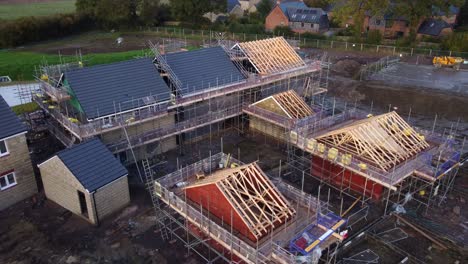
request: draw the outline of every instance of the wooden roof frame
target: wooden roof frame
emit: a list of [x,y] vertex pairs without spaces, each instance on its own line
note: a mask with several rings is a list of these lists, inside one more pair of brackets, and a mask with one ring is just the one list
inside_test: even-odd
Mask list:
[[355,155],[383,170],[387,171],[397,164],[410,158],[425,149],[429,147],[429,145],[424,138],[420,135],[394,111],[388,113],[366,119],[361,120],[349,125],[317,137],[316,140],[343,151],[347,153]]
[[254,41],[237,43],[232,49],[239,49],[248,59],[259,74],[268,74],[285,71],[304,66],[307,65],[283,37],[272,38]]
[[238,167],[221,170],[184,188],[187,189],[193,188],[211,184],[215,184],[227,199],[232,207],[241,218],[244,223],[248,226],[254,236],[258,239],[265,235],[277,226],[283,223],[288,219],[293,217],[296,212],[285,198],[276,188],[255,162]]
[[263,99],[251,105],[257,106],[260,103],[270,99],[274,101],[278,106],[285,114],[288,117],[292,119],[301,119],[313,115],[314,113],[310,106],[306,104],[302,98],[293,90],[289,90],[284,92],[278,93]]

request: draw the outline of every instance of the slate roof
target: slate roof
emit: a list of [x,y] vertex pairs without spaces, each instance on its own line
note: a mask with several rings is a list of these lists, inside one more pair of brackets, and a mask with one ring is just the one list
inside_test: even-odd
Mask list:
[[288,8],[303,9],[307,9],[308,7],[304,2],[300,1],[289,1],[287,2],[283,2],[279,4],[280,7],[284,14],[287,14],[287,10]]
[[14,113],[1,95],[0,96],[0,139],[6,138],[20,133],[23,132],[27,131],[27,128],[19,119]]
[[291,22],[302,22],[307,23],[320,24],[323,26],[327,26],[328,24],[328,17],[324,11],[322,9],[318,8],[311,8],[301,9],[291,8],[287,8],[287,12],[286,14]]
[[141,98],[152,95],[158,95],[158,102],[170,99],[170,89],[166,84],[157,71],[150,58],[141,58],[120,62],[77,69],[66,72],[65,77],[79,102],[88,119],[92,119],[103,116],[109,115],[114,113],[133,109],[146,104]]
[[128,174],[128,172],[99,139],[93,139],[74,146],[57,153],[57,155],[82,185],[90,192],[92,192]]
[[439,36],[442,30],[446,28],[450,28],[451,26],[446,22],[442,20],[430,19],[426,19],[420,26],[418,30],[418,34],[421,34],[435,36]]
[[213,47],[185,52],[171,53],[164,56],[168,64],[182,84],[182,94],[186,94],[201,91],[217,85],[224,85],[246,79],[230,59],[222,47]]
[[240,4],[238,0],[227,0],[227,12],[229,13],[234,9],[236,5],[239,5],[240,7]]

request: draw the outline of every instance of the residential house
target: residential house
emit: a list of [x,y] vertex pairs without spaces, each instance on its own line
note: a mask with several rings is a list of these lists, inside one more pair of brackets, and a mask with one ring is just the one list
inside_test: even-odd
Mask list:
[[367,32],[371,30],[376,30],[380,31],[382,35],[386,38],[394,38],[399,37],[408,36],[410,32],[410,25],[409,20],[402,16],[397,16],[391,13],[388,13],[382,16],[368,16],[365,18],[364,25],[365,31]]
[[427,19],[422,22],[418,29],[417,33],[417,37],[420,38],[424,36],[434,37],[438,37],[450,35],[453,31],[453,29],[451,25],[445,21],[440,19],[434,19],[430,18],[432,19]]
[[321,33],[327,31],[329,28],[329,21],[327,13],[320,8],[309,8],[301,1],[292,1],[290,2],[281,2],[275,6],[266,18],[265,25],[265,29],[268,31],[272,31],[279,26],[288,26],[293,32],[302,33],[308,32],[313,33]]
[[73,213],[82,217],[93,224],[98,224],[101,220],[123,208],[130,202],[130,198],[128,184],[128,172],[99,139],[92,139],[62,151],[46,161],[38,165],[40,170],[46,196],[49,199],[60,205]]
[[12,111],[1,95],[0,98],[0,202],[0,210],[2,210],[37,193],[37,186],[31,162],[25,134],[27,133],[28,129],[17,117]]

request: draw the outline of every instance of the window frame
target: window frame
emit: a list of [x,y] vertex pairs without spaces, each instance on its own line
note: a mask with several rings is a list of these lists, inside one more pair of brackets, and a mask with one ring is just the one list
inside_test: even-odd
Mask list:
[[[12,171],[0,176],[0,178],[5,178],[5,180],[7,184],[5,187],[2,187],[0,184],[0,191],[3,191],[13,187],[17,185],[18,184],[17,182],[16,175],[14,171]],[[13,184],[12,182],[11,184],[8,178],[9,175],[12,175],[14,180]]]
[[0,141],[1,142],[3,142],[5,146],[6,152],[2,153],[0,151],[0,157],[2,157],[6,156],[10,154],[9,150],[8,145],[5,139],[1,140]]

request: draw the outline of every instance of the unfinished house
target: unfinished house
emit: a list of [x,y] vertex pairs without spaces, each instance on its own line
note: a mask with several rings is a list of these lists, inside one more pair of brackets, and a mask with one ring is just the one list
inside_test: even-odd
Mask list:
[[[415,199],[420,198],[419,202],[427,206],[434,202],[432,195],[445,194],[449,191],[449,186],[445,183],[456,176],[457,169],[460,165],[460,146],[451,135],[440,135],[433,131],[425,131],[412,127],[401,117],[395,111],[375,116],[353,109],[349,109],[340,113],[329,116],[323,116],[313,122],[304,122],[297,125],[290,133],[290,141],[292,145],[309,154],[308,158],[292,157],[293,162],[305,162],[305,159],[310,159],[310,174],[322,181],[327,182],[341,190],[350,191],[363,198],[381,199],[385,195],[387,200],[393,198],[395,203],[400,203],[406,194],[413,195]],[[427,191],[430,195],[418,196],[413,194],[421,190]]]
[[275,94],[250,105],[243,110],[249,115],[249,129],[256,131],[280,140],[287,141],[289,136],[288,132],[297,120],[305,118],[314,114],[314,112],[311,107],[304,102],[294,90],[291,90]]
[[18,118],[10,108],[1,95],[0,98],[0,198],[1,202],[0,207],[0,211],[12,205],[31,196],[38,191],[32,165],[30,160],[29,151],[25,135],[28,129]]
[[321,62],[314,60],[303,60],[283,37],[269,39],[235,44],[219,39],[217,46],[190,51],[161,54],[158,45],[149,44],[155,56],[91,67],[82,67],[82,63],[40,67],[37,76],[41,88],[34,98],[46,115],[49,128],[67,147],[93,137],[99,137],[108,148],[124,163],[132,162],[182,146],[186,142],[191,142],[234,126],[238,127],[242,126],[242,117],[244,107],[278,92],[294,89],[300,94],[310,96],[324,91],[321,79]]
[[51,200],[68,210],[94,224],[99,224],[101,220],[125,207],[130,201],[127,173],[127,171],[99,139],[93,139],[64,150],[46,161],[38,165],[40,170],[45,192],[47,199]]
[[245,164],[223,153],[218,153],[196,163],[192,164],[156,180],[150,180],[150,190],[159,213],[159,222],[163,238],[180,239],[191,250],[197,253],[206,261],[223,260],[230,263],[295,263],[296,256],[311,257],[317,250],[324,253],[344,239],[337,233],[345,221],[329,211],[327,203],[321,202],[315,198],[278,179],[270,179],[256,163]]

